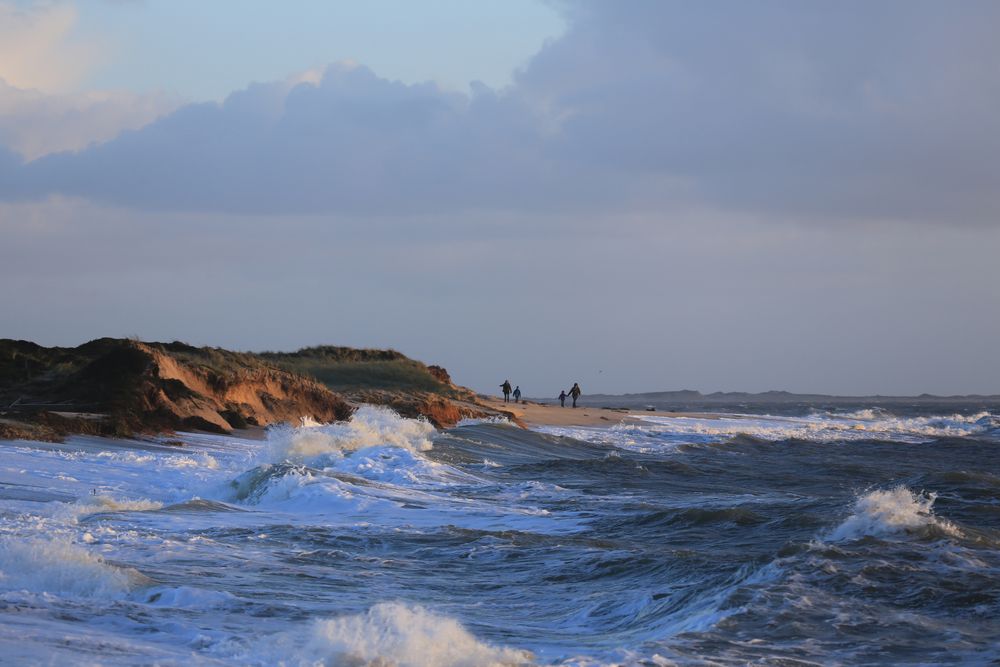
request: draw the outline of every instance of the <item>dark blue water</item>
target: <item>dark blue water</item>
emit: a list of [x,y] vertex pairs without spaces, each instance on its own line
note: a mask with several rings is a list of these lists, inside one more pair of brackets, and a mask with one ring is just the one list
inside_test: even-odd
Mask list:
[[366,665],[590,664],[989,664],[1000,660],[1000,468],[996,419],[987,414],[896,416],[885,412],[679,419],[605,429],[550,429],[543,434],[500,424],[471,424],[444,433],[373,410],[349,425],[275,432],[267,444],[192,434],[183,449],[147,445],[143,451],[99,440],[55,445],[0,443],[4,465],[0,475],[0,647],[21,662],[50,663],[83,656],[92,664],[327,664]]

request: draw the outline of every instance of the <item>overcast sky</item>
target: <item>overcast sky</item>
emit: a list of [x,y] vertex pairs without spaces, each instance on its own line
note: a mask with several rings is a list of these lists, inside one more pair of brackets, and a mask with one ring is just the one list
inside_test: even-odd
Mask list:
[[576,380],[590,393],[678,389],[866,393],[1000,393],[1000,10],[1000,2],[900,0],[649,2],[408,2],[304,3],[167,1],[0,2],[0,335],[70,346],[105,334],[259,350],[327,343],[387,347],[448,367],[458,382],[486,391],[508,378],[530,396],[553,395]]

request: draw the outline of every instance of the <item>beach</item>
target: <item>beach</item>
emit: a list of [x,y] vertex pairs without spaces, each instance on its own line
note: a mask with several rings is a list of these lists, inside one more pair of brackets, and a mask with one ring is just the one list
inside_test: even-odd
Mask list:
[[512,400],[505,403],[502,398],[479,394],[476,399],[482,404],[493,410],[510,413],[518,420],[528,426],[580,426],[603,427],[621,424],[641,424],[643,417],[696,417],[712,419],[716,415],[704,412],[683,412],[652,410],[638,410],[625,408],[580,406],[573,409],[571,399],[567,399],[566,407],[527,400],[516,403]]

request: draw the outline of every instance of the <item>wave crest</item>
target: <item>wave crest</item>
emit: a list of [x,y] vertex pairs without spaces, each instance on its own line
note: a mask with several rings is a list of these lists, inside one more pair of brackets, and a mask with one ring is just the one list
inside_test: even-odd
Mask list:
[[340,456],[346,453],[375,446],[393,446],[413,452],[427,451],[432,448],[431,438],[437,430],[427,421],[403,418],[390,409],[372,406],[363,406],[356,411],[349,421],[322,425],[304,423],[301,427],[281,426],[269,429],[267,450],[269,459],[274,462],[285,461],[301,462],[321,456],[330,455]]
[[[650,438],[667,438],[668,442],[697,444],[723,441],[733,438],[750,437],[763,442],[795,440],[824,443],[843,441],[878,440],[918,443],[928,442],[938,438],[992,437],[1000,433],[1000,418],[986,412],[966,416],[962,415],[900,417],[875,408],[845,414],[819,413],[803,416],[747,415],[722,415],[712,418],[632,415],[644,422],[643,426],[618,427],[619,437],[641,435],[641,443]],[[626,437],[624,443],[615,443],[630,448],[631,441]]]
[[855,501],[853,514],[829,535],[830,541],[855,540],[866,536],[889,537],[900,535],[917,535],[923,537],[957,536],[960,532],[958,528],[949,522],[934,515],[932,507],[937,497],[935,493],[915,493],[901,485],[888,490],[874,490],[862,496]]
[[108,563],[102,558],[68,541],[60,540],[23,539],[3,538],[0,542],[0,590],[40,593],[66,594],[84,597],[118,597],[126,593],[134,587],[148,584],[150,580],[134,569],[117,567]]
[[455,619],[432,613],[421,607],[397,603],[382,603],[374,606],[366,613],[319,621],[315,624],[312,638],[305,650],[324,664],[345,665],[391,665],[395,667],[478,667],[525,664],[532,662],[532,655],[525,651],[495,646],[479,641]]
[[102,494],[82,496],[75,502],[61,506],[53,515],[57,518],[74,524],[93,515],[121,512],[138,512],[159,510],[164,506],[160,502],[142,498],[130,499],[118,499]]

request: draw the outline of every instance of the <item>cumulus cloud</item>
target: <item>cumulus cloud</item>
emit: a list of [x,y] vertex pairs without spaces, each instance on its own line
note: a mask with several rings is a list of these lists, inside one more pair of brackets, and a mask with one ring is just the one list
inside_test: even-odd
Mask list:
[[922,0],[804,4],[779,0],[749,4],[735,1],[714,3],[648,2],[567,4],[570,25],[565,35],[547,45],[502,92],[475,85],[468,96],[444,91],[432,84],[407,85],[383,79],[362,66],[333,65],[320,78],[251,86],[220,103],[189,105],[150,125],[74,155],[52,155],[23,166],[10,156],[0,160],[0,195],[10,200],[60,194],[140,208],[266,213],[451,213],[475,210],[588,211],[655,211],[680,202],[804,220],[895,219],[994,224],[1000,211],[1000,46],[991,31],[1000,18],[1000,4],[973,0],[955,6]]
[[139,95],[122,91],[95,91],[76,93],[49,94],[36,90],[24,90],[10,86],[0,79],[0,145],[13,150],[29,161],[46,154],[64,151],[76,151],[96,143],[103,143],[120,135],[122,131],[141,128],[177,106],[177,101],[165,95],[155,94]]
[[363,66],[337,65],[328,68],[318,84],[294,81],[256,85],[228,97],[225,102],[188,105],[145,128],[79,154],[49,156],[8,172],[5,194],[13,198],[58,193],[141,207],[264,213],[362,212],[387,213],[454,210],[473,207],[545,204],[548,184],[558,187],[565,177],[547,168],[538,128],[512,100],[484,91],[472,97],[443,91],[433,84],[407,85],[382,79]]
[[11,2],[0,1],[0,78],[16,88],[46,90],[63,90],[76,84],[101,55],[101,47],[95,42],[72,38],[71,32],[77,20],[76,8],[66,3],[35,3],[23,8]]
[[81,80],[98,62],[105,53],[97,38],[84,38],[73,34],[78,12],[72,4],[61,2],[37,2],[21,6],[0,0],[0,150],[13,151],[29,161],[52,152],[80,150],[92,144],[106,142],[120,135],[123,130],[138,129],[178,106],[179,101],[160,94],[139,95],[123,91],[75,91]]

